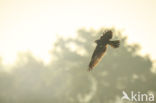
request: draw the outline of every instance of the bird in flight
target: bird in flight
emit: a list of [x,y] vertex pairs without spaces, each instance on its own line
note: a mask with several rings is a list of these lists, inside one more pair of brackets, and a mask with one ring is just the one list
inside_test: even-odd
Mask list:
[[113,33],[111,30],[106,30],[108,31],[103,32],[103,35],[99,38],[101,39],[96,40],[95,42],[97,45],[95,49],[91,58],[91,60],[89,64],[89,71],[91,71],[101,59],[104,54],[106,51],[108,45],[109,45],[114,48],[118,48],[120,44],[120,41],[118,40],[113,40],[113,41],[109,39],[112,39]]

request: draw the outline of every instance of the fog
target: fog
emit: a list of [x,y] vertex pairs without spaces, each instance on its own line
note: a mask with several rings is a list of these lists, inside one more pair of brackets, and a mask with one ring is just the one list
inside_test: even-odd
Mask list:
[[94,41],[99,38],[102,33],[106,28],[101,28],[100,30],[96,30],[92,29],[91,30],[79,29],[77,32],[77,37],[65,39],[61,37],[58,37],[53,49],[50,50],[51,58],[51,62],[48,64],[44,64],[44,62],[35,58],[31,52],[26,52],[19,55],[16,63],[9,68],[13,71],[7,72],[6,71],[7,66],[3,65],[1,59],[0,68],[0,103],[123,103],[119,100],[122,96],[122,91],[126,91],[128,94],[131,91],[146,93],[153,92],[151,93],[156,94],[156,74],[152,71],[153,67],[153,63],[151,59],[148,55],[143,57],[139,53],[140,48],[139,44],[134,44],[132,45],[127,43],[128,37],[124,37],[120,31],[113,29],[114,33],[114,39],[121,39],[121,46],[117,49],[110,48],[109,46],[106,54],[103,58],[101,62],[90,72],[88,72],[88,66],[91,56],[96,45],[95,45]]

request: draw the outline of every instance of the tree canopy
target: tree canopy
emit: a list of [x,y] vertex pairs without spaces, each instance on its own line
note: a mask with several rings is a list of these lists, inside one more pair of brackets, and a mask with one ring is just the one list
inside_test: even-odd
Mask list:
[[94,42],[97,39],[101,36],[102,32],[105,28],[98,30],[88,30],[82,29],[78,30],[76,38],[69,38],[65,39],[61,37],[58,38],[51,52],[51,63],[46,65],[41,61],[35,59],[31,53],[26,53],[19,55],[16,65],[12,66],[12,72],[8,73],[4,72],[5,66],[0,64],[0,102],[3,103],[114,103],[120,99],[122,95],[123,90],[127,92],[133,91],[146,93],[151,92],[155,94],[156,92],[156,74],[151,71],[153,63],[149,56],[144,57],[137,54],[140,49],[140,45],[136,44],[131,45],[127,44],[127,37],[125,37],[117,30],[113,29],[114,34],[114,38],[121,40],[121,44],[118,49],[114,49],[109,47],[106,54],[98,65],[90,72],[88,72],[88,64],[90,60],[92,53],[96,46]]

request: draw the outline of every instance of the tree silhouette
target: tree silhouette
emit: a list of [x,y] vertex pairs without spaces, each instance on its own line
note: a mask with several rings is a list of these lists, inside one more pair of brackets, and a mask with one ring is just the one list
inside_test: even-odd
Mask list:
[[[128,94],[131,91],[146,93],[151,92],[156,93],[156,83],[154,82],[156,79],[156,75],[151,71],[152,65],[152,61],[148,56],[144,57],[137,54],[140,48],[138,44],[128,45],[127,42],[127,37],[123,37],[120,32],[113,29],[115,37],[113,38],[121,40],[121,46],[117,49],[113,49],[109,47],[106,54],[103,58],[101,62],[96,66],[92,72],[88,72],[88,64],[90,60],[93,51],[95,47],[94,41],[101,36],[102,31],[107,28],[103,28],[98,31],[94,30],[90,30],[80,29],[78,32],[77,38],[71,38],[65,39],[60,37],[55,44],[55,48],[51,50],[52,60],[50,64],[46,65],[41,61],[35,59],[31,53],[20,54],[19,59],[15,66],[10,67],[14,70],[10,73],[7,73],[1,70],[0,75],[0,102],[3,103],[52,103],[114,103],[119,100],[122,96],[122,91],[126,91]],[[1,63],[0,65],[1,68],[5,68]],[[121,103],[121,101],[118,102]]]

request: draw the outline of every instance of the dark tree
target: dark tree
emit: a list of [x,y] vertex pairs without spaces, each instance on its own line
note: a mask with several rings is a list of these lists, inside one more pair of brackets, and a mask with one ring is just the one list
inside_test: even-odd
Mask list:
[[150,92],[156,93],[156,73],[151,72],[152,66],[152,60],[148,56],[144,57],[138,55],[139,47],[137,44],[129,45],[127,43],[127,37],[122,36],[119,31],[113,30],[115,34],[114,39],[118,39],[121,40],[121,46],[117,49],[113,49],[109,47],[106,54],[100,63],[96,66],[94,70],[88,73],[88,64],[96,44],[93,42],[100,37],[102,32],[104,28],[98,31],[81,29],[78,32],[77,38],[74,39],[72,38],[65,39],[60,37],[55,44],[55,48],[51,50],[52,60],[50,64],[46,65],[41,61],[35,59],[31,53],[25,53],[19,56],[18,61],[16,65],[9,67],[13,70],[8,73],[3,71],[6,67],[0,64],[0,103],[114,103],[120,99],[122,95],[123,90],[129,93],[132,91],[145,93]]

